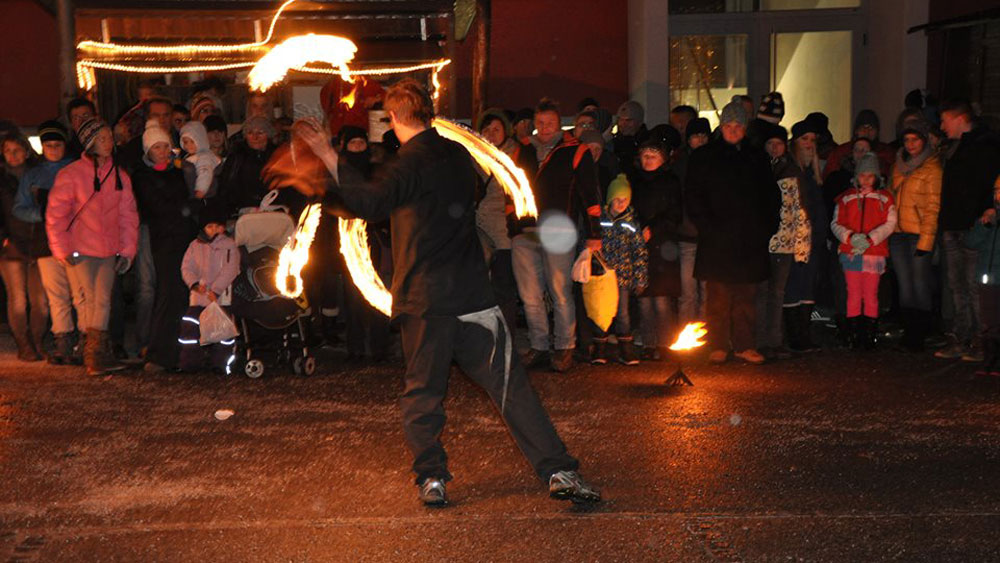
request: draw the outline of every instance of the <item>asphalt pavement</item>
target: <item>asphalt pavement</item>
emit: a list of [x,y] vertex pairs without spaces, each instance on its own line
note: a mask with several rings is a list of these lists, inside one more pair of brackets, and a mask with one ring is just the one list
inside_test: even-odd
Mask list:
[[[454,371],[446,405],[449,421],[444,437],[455,479],[448,486],[451,507],[431,510],[418,503],[395,401],[403,385],[399,366],[348,364],[338,352],[323,352],[317,375],[303,377],[273,369],[257,380],[234,376],[127,373],[88,379],[82,369],[18,363],[6,337],[0,339],[0,561],[797,561],[1000,561],[1000,380],[974,377],[972,365],[885,350],[871,353],[827,351],[768,365],[708,365],[698,353],[684,365],[695,386],[669,389],[662,384],[677,365],[671,362],[599,367],[580,366],[567,375],[533,371],[531,378],[570,451],[581,459],[582,473],[602,490],[606,501],[589,509],[551,500],[508,436],[495,408],[467,378]],[[219,410],[234,411],[226,421],[215,417]]]

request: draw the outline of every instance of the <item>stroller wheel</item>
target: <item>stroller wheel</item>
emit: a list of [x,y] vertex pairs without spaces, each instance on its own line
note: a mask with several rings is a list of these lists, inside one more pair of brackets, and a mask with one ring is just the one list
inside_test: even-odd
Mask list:
[[300,375],[311,376],[315,371],[316,363],[314,357],[310,356],[303,357],[297,357],[293,362],[293,370],[296,375]]
[[264,365],[262,361],[255,359],[247,361],[244,367],[244,371],[247,376],[254,379],[261,377],[264,372]]

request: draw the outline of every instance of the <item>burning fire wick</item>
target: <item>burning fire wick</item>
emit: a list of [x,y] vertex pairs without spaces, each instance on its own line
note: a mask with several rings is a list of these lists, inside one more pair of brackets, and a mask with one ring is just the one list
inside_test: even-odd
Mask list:
[[[702,339],[707,333],[704,322],[696,322],[692,323],[688,323],[678,336],[676,340],[668,349],[677,352],[685,352],[705,345],[707,343]],[[684,385],[693,386],[693,382],[687,377],[683,370],[682,361],[682,356],[678,355],[678,366],[676,371],[666,380],[665,385],[670,386],[677,386]]]

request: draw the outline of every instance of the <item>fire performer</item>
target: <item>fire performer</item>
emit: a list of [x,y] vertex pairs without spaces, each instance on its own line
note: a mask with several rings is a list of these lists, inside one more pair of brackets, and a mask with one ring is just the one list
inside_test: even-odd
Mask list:
[[406,79],[387,90],[384,105],[391,118],[391,125],[402,145],[397,158],[375,183],[367,183],[349,166],[340,163],[325,131],[300,127],[297,132],[333,175],[324,199],[332,212],[375,222],[390,218],[394,271],[391,287],[393,320],[400,326],[406,363],[405,388],[400,400],[406,441],[415,459],[413,465],[420,498],[428,506],[446,505],[445,483],[452,478],[440,438],[446,419],[443,406],[452,361],[488,393],[500,411],[514,439],[543,482],[548,482],[550,497],[580,503],[599,502],[600,494],[577,474],[578,461],[567,452],[515,353],[504,318],[494,299],[483,254],[475,230],[475,192],[477,176],[471,156],[460,144],[444,139],[431,125],[433,106],[427,91],[414,80]]

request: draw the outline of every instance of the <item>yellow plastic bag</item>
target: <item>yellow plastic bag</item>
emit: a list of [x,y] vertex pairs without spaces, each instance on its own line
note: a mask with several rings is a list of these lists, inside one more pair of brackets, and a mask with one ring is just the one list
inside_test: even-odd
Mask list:
[[613,269],[608,268],[599,255],[595,253],[594,258],[602,267],[593,266],[588,281],[582,285],[582,292],[584,304],[587,315],[602,331],[606,332],[610,326],[617,313],[619,292],[616,275]]

